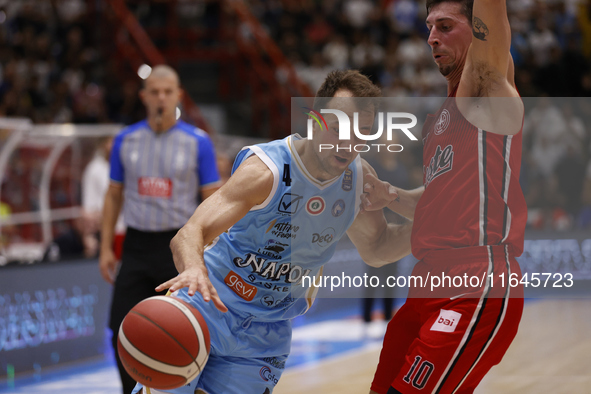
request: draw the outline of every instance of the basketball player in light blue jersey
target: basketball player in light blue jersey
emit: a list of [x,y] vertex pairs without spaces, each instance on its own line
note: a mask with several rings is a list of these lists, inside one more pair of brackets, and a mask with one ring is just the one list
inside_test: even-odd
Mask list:
[[[364,176],[376,172],[349,147],[362,140],[339,141],[337,118],[326,115],[328,130],[315,124],[312,139],[304,139],[297,135],[264,144],[247,147],[236,157],[232,176],[226,184],[199,206],[190,220],[172,240],[171,247],[179,275],[159,286],[157,290],[170,289],[175,296],[188,302],[198,309],[206,320],[211,336],[211,354],[203,371],[187,386],[168,391],[155,390],[137,385],[133,393],[224,394],[270,394],[279,380],[290,350],[291,336],[291,318],[303,314],[310,306],[314,297],[313,291],[302,286],[302,277],[316,277],[334,253],[338,240],[347,233],[366,263],[378,266],[397,260],[410,253],[410,224],[400,225],[388,224],[381,210],[359,213],[364,191]],[[353,120],[353,112],[359,112],[359,131],[369,135],[377,109],[374,98],[380,96],[379,89],[358,72],[349,70],[331,72],[316,95],[314,109],[327,108],[342,110]],[[400,212],[413,212],[409,191],[391,190],[399,196]],[[369,105],[360,107],[352,97],[368,98]],[[319,150],[320,144],[339,145],[339,150]]]

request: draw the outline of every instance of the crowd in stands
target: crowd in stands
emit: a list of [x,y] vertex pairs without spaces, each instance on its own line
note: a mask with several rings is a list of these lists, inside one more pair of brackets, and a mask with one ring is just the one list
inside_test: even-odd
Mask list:
[[[530,210],[530,227],[542,229],[591,228],[591,110],[588,98],[591,94],[591,0],[508,0],[508,4],[512,33],[512,47],[517,87],[531,109],[525,119],[522,184]],[[122,77],[99,42],[101,37],[89,15],[88,2],[84,0],[0,0],[0,116],[27,117],[38,123],[131,123],[143,117],[143,108],[137,96],[141,81]],[[425,0],[247,0],[249,8],[294,66],[300,78],[315,92],[330,69],[358,68],[381,86],[385,96],[402,97],[446,96],[446,84],[435,66],[426,43]],[[400,156],[398,171],[407,171],[409,180],[422,181],[420,150]],[[150,19],[150,1],[129,4],[141,23]],[[556,97],[588,97],[571,100]],[[179,1],[179,6],[187,6],[188,1]],[[555,97],[551,99],[537,99],[543,96]]]
[[111,123],[115,122],[130,123],[142,117],[142,107],[137,97],[138,81],[121,81],[109,60],[109,54],[102,53],[98,42],[101,32],[93,28],[85,0],[5,0],[0,2],[0,115],[31,118],[35,123]]

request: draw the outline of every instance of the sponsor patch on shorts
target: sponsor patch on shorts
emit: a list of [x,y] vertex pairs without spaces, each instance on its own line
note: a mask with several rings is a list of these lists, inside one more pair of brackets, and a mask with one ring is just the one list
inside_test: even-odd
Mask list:
[[430,330],[432,331],[449,332],[454,332],[460,319],[462,315],[459,313],[454,311],[441,309],[438,317],[432,326]]

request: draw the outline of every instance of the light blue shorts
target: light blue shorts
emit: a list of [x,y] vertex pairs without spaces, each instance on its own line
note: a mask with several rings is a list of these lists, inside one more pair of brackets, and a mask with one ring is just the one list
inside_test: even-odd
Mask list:
[[[271,322],[258,321],[252,316],[232,310],[230,304],[228,313],[219,312],[212,302],[205,302],[198,292],[192,298],[188,295],[186,287],[174,293],[174,296],[189,303],[200,311],[206,322],[210,332],[211,344],[210,356],[204,369],[189,385],[166,391],[150,389],[151,394],[167,393],[182,394],[204,393],[209,394],[271,394],[283,371],[290,349],[292,331],[290,320]],[[142,387],[138,382],[132,394],[139,393]]]

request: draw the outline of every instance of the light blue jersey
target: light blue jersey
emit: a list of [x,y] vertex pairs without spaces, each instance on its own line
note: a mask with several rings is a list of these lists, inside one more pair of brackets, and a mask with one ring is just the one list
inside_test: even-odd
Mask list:
[[362,178],[361,159],[357,158],[341,176],[321,183],[311,176],[303,164],[293,145],[293,141],[301,137],[294,135],[284,139],[245,148],[239,153],[234,165],[234,172],[241,163],[253,154],[257,156],[270,168],[274,175],[273,189],[268,198],[260,205],[254,207],[227,232],[219,236],[205,252],[205,261],[210,273],[210,278],[224,303],[232,309],[252,315],[256,320],[269,321],[289,319],[304,313],[310,306],[315,296],[313,289],[304,289],[301,285],[303,276],[315,277],[320,274],[322,266],[330,260],[340,239],[353,222],[358,212],[362,190]]
[[[211,350],[208,361],[200,375],[187,385],[177,389],[163,391],[148,389],[143,394],[192,394],[196,392],[210,394],[271,394],[284,369],[291,342],[291,318],[307,311],[314,298],[314,290],[301,287],[301,277],[321,275],[322,266],[329,261],[335,250],[336,244],[353,222],[358,212],[362,190],[362,174],[361,161],[359,156],[340,177],[321,183],[308,173],[292,143],[301,137],[294,135],[284,139],[245,148],[238,154],[233,171],[253,154],[260,158],[274,174],[274,181],[271,193],[261,205],[256,206],[231,228],[217,238],[205,251],[205,260],[210,279],[229,311],[223,314],[210,302],[204,302],[200,292],[190,297],[185,287],[172,295],[192,304],[202,314],[208,326],[211,340]],[[138,384],[133,394],[138,393],[142,387]]]

